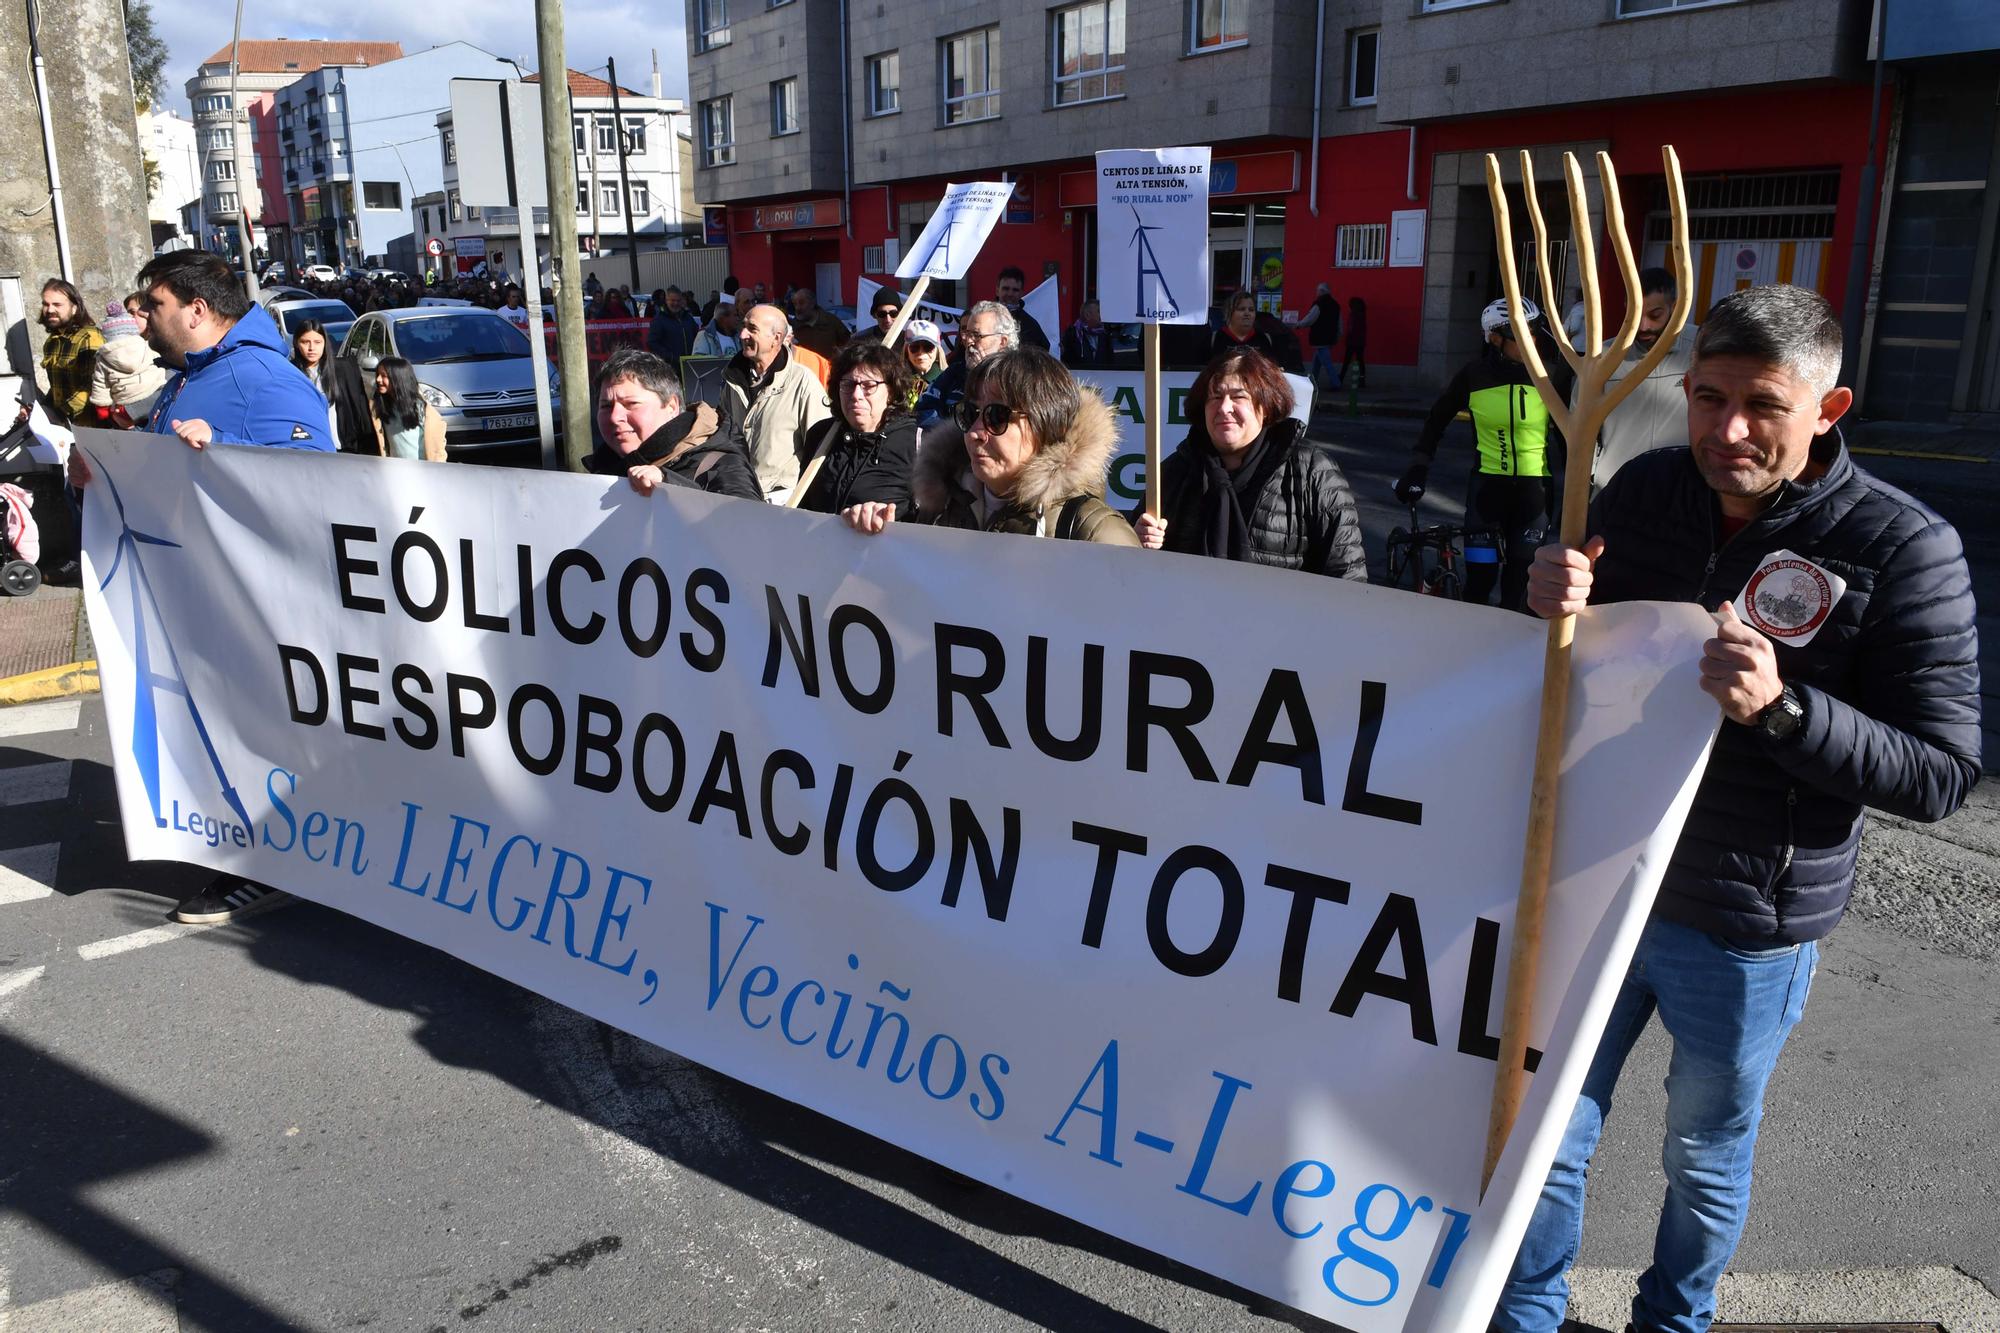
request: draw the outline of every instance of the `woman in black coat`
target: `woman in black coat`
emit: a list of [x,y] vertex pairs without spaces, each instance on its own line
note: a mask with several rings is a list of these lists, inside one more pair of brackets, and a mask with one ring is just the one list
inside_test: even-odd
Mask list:
[[1304,424],[1289,416],[1296,400],[1278,365],[1259,352],[1239,347],[1224,352],[1211,361],[1188,391],[1187,412],[1192,424],[1186,439],[1162,464],[1160,519],[1138,513],[1133,520],[1143,546],[1292,569],[1363,582],[1368,577],[1358,512],[1344,475],[1330,456],[1307,439]]
[[862,502],[893,504],[906,518],[912,509],[911,472],[920,432],[909,408],[912,372],[903,349],[887,347],[879,340],[852,340],[836,354],[830,376],[835,415],[816,425],[806,439],[813,456],[824,458],[796,508],[812,512],[837,513]]

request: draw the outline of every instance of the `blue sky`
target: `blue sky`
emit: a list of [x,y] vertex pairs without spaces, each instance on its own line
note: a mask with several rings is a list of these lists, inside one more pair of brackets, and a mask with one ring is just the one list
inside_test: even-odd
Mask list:
[[[517,60],[531,73],[538,67],[532,0],[450,0],[428,4],[406,0],[347,0],[306,10],[262,0],[245,0],[243,37],[264,39],[285,37],[400,41],[407,53],[457,39]],[[570,67],[602,75],[607,57],[618,57],[621,84],[645,92],[650,78],[650,50],[658,49],[665,96],[686,97],[685,9],[679,0],[659,0],[649,5],[623,0],[567,0],[563,10]],[[230,42],[234,7],[205,0],[152,0],[155,27],[169,48],[167,105],[188,114],[184,86],[201,60]]]

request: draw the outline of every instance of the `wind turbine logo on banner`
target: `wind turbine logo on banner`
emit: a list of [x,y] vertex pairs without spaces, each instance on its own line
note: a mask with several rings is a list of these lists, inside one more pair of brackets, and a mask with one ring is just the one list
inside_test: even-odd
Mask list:
[[[1178,305],[1167,283],[1147,233],[1161,229],[1158,224],[1146,224],[1135,205],[1130,205],[1134,216],[1134,229],[1130,243],[1135,252],[1136,267],[1134,293],[1141,314],[1148,319],[1171,319],[1180,315]],[[1148,303],[1144,298],[1147,274],[1154,276],[1157,298],[1154,303]]]
[[[122,527],[111,566],[100,583],[100,593],[106,590],[129,559],[128,580],[131,586],[134,681],[132,740],[134,759],[145,786],[157,827],[166,827],[160,788],[157,690],[180,694],[218,782],[221,796],[247,830],[253,825],[238,793],[228,777],[197,706],[140,557],[141,544],[180,549],[177,542],[136,531],[129,525],[120,493],[101,463],[92,472],[109,489]],[[147,608],[160,628],[160,639],[173,674],[164,676],[153,671],[153,648],[147,630]]]
[[[950,254],[950,245],[953,232],[957,228],[959,215],[964,210],[955,200],[950,207],[945,225],[938,235],[931,250],[921,266],[920,272],[927,275],[940,274],[949,271],[951,265]],[[937,266],[936,261],[941,251],[944,256],[942,267]]]

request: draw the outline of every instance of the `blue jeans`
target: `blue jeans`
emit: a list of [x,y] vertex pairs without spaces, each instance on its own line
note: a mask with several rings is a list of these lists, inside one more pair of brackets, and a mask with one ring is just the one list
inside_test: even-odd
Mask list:
[[1656,1011],[1672,1040],[1663,1164],[1668,1184],[1651,1266],[1639,1277],[1631,1317],[1636,1328],[1664,1333],[1705,1333],[1714,1317],[1714,1292],[1741,1236],[1749,1205],[1752,1157],[1766,1086],[1787,1035],[1801,1018],[1818,955],[1816,942],[1752,953],[1701,931],[1655,919],[1644,930],[1492,1321],[1504,1333],[1552,1333],[1562,1325],[1569,1294],[1567,1274],[1580,1248],[1588,1167],[1610,1109],[1613,1088],[1631,1048]]
[[1333,356],[1333,346],[1314,346],[1314,353],[1309,374],[1316,382],[1320,381],[1322,369],[1330,388],[1337,389],[1341,386],[1342,376],[1341,368],[1335,363]]

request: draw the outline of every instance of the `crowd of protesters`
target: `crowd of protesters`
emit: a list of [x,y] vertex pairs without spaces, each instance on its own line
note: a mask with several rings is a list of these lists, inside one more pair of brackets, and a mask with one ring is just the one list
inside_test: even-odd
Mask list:
[[[1557,1329],[1582,1228],[1583,1184],[1625,1056],[1654,1013],[1675,1042],[1668,1096],[1667,1189],[1653,1263],[1636,1284],[1634,1328],[1702,1333],[1747,1212],[1752,1155],[1766,1081],[1805,1004],[1819,943],[1839,922],[1852,890],[1864,807],[1935,821],[1956,810],[1980,774],[1980,708],[1971,584],[1957,533],[1934,513],[1856,468],[1837,427],[1852,398],[1839,384],[1840,322],[1816,292],[1774,285],[1726,296],[1613,417],[1594,467],[1591,539],[1581,548],[1537,544],[1563,444],[1527,374],[1504,301],[1483,312],[1484,349],[1441,396],[1399,489],[1415,502],[1449,420],[1470,412],[1478,455],[1470,507],[1507,532],[1507,600],[1548,618],[1637,597],[1694,601],[1718,618],[1699,676],[1725,720],[1493,1324],[1508,1331]],[[875,541],[911,522],[1108,546],[1219,559],[1356,581],[1366,577],[1358,513],[1340,466],[1306,435],[1284,367],[1304,361],[1299,337],[1237,293],[1215,325],[1176,333],[1201,368],[1185,398],[1189,427],[1162,465],[1160,514],[1122,513],[1106,501],[1107,472],[1121,435],[1114,412],[1070,370],[1108,365],[1116,342],[1091,300],[1054,344],[1021,306],[1022,274],[1008,269],[991,298],[965,310],[954,347],[931,320],[909,319],[891,344],[902,298],[884,291],[857,337],[805,289],[775,294],[729,280],[705,301],[671,288],[644,295],[586,282],[596,317],[646,319],[645,346],[616,350],[596,376],[592,473],[622,477],[642,497],[673,486],[830,515]],[[57,422],[128,426],[174,436],[191,448],[231,444],[441,460],[444,432],[405,360],[383,358],[367,382],[312,323],[286,341],[221,258],[186,250],[154,259],[99,324],[74,285],[53,279],[41,291],[43,409]],[[1736,617],[1730,601],[1764,562],[1781,557],[1839,568],[1845,581],[1816,637],[1780,646]],[[1366,376],[1364,304],[1340,305],[1322,285],[1302,329],[1321,383]],[[225,874],[175,910],[184,922],[223,922],[276,891]],[[413,302],[439,285],[362,276],[320,286],[360,310]],[[1649,271],[1633,363],[1662,336],[1675,295],[1670,275]],[[677,366],[688,355],[727,356],[720,408],[688,400]],[[452,286],[465,299],[508,306],[507,284],[486,276]],[[80,489],[92,472],[78,451],[67,476]]]

